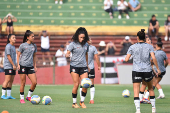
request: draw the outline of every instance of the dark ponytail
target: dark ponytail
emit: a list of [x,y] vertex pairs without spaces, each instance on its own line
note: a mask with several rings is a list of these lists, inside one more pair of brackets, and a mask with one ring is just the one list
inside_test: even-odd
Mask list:
[[163,45],[162,40],[161,38],[158,38],[157,42],[157,46],[162,48]]
[[28,29],[25,33],[23,41],[23,43],[27,42],[27,37],[29,37],[32,33],[33,35],[33,32],[29,30]]
[[15,35],[13,34],[9,34],[7,40],[7,44],[10,43],[9,39],[10,39],[12,35]]
[[167,23],[170,22],[168,19],[170,16],[169,14],[166,21]]
[[140,29],[142,30],[138,32],[137,35],[138,36],[140,40],[145,40],[145,29]]

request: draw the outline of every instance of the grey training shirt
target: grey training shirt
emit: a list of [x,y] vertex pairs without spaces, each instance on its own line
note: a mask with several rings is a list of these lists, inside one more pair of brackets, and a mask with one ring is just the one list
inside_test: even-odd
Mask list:
[[81,44],[77,42],[78,43],[72,42],[69,44],[69,46],[67,50],[69,50],[72,54],[70,65],[74,67],[87,67],[86,56],[87,51],[88,53],[88,46],[90,46],[86,43],[82,48],[82,45]]
[[[165,52],[161,50],[158,50],[154,51],[156,59],[157,59],[158,66],[161,72],[165,72],[166,70],[165,66],[164,65],[164,61],[168,59]],[[154,68],[157,72],[156,66],[154,66]]]
[[90,69],[94,69],[94,55],[99,53],[97,51],[97,50],[95,46],[89,45],[88,58],[88,65]]
[[34,44],[29,44],[26,42],[24,43],[22,43],[19,47],[18,51],[21,52],[21,56],[19,62],[20,65],[28,67],[33,67],[33,57],[34,53],[38,52],[37,51],[37,47],[36,44],[32,45]]
[[7,57],[7,55],[10,55],[14,64],[16,65],[16,53],[15,46],[14,46],[9,43],[8,43],[5,48],[5,52],[4,63],[4,69],[13,69],[13,67],[11,63],[9,61]]
[[152,70],[150,59],[150,53],[154,52],[154,50],[153,46],[149,45],[151,44],[143,43],[137,43],[131,46],[130,47],[127,53],[127,54],[131,54],[133,58],[133,71],[140,72],[151,72]]

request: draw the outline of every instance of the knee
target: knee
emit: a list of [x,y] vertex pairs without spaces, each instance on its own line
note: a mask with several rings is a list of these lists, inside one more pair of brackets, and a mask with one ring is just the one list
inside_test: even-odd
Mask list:
[[35,86],[37,85],[37,82],[33,82],[32,85]]
[[79,84],[77,81],[75,84],[74,82],[74,87],[77,88],[78,88]]

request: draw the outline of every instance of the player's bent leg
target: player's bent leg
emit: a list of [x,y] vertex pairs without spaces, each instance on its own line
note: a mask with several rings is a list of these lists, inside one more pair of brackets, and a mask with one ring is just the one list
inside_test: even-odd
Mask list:
[[77,92],[79,84],[79,74],[72,72],[71,73],[72,78],[74,85],[72,91],[73,104],[72,107],[75,108],[80,108],[77,104]]
[[2,89],[2,94],[1,99],[7,99],[5,96],[6,91],[8,83],[10,82],[11,76],[12,75],[5,75],[5,81],[3,82]]
[[90,97],[90,102],[88,103],[93,104],[94,104],[94,99],[95,91],[94,82],[94,78],[90,78],[90,79],[92,82],[92,84],[90,88],[90,95],[91,99]]
[[[81,97],[80,105],[82,108],[86,108],[86,107],[84,103],[85,98],[87,93],[87,88],[82,88],[82,90],[81,94],[82,92]],[[80,78],[81,80],[85,78],[88,78],[88,73],[86,72],[82,74],[81,73]],[[83,70],[84,70],[84,69],[83,68]]]
[[142,85],[140,89],[139,97],[140,99],[140,103],[143,103],[142,99],[143,99],[144,92],[147,86],[146,82],[143,80],[142,81]]
[[28,78],[32,81],[30,82],[32,83],[28,92],[28,94],[26,98],[26,100],[30,101],[31,100],[31,96],[33,92],[36,87],[37,83],[37,78],[35,73],[31,73],[33,74],[28,74]]
[[156,80],[157,84],[156,85],[157,90],[158,88],[159,96],[158,95],[157,99],[161,99],[165,98],[165,96],[162,89],[161,85],[158,83],[163,79],[159,77],[157,77]]
[[26,74],[20,74],[20,82],[21,80],[20,89],[20,103],[25,103],[24,98],[24,89],[26,81]]

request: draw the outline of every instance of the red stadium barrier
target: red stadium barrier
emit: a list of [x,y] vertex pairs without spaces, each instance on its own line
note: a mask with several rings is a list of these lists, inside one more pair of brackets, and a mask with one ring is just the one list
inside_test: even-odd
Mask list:
[[[69,72],[70,67],[68,64],[67,66],[57,67],[55,67],[55,84],[59,85],[60,84],[73,84],[71,76]],[[46,85],[53,84],[53,67],[48,67],[50,68],[38,68],[38,70],[36,74],[37,76],[37,83],[40,84],[44,84]],[[101,72],[97,70],[97,66],[95,63],[96,70],[95,68],[95,72],[96,78],[94,80],[96,85],[97,84],[101,84]],[[20,78],[18,74],[16,74],[13,84],[20,84]],[[5,78],[5,77],[4,73],[0,73],[0,84],[2,84]],[[26,84],[31,84],[31,82],[28,78],[27,76]]]

